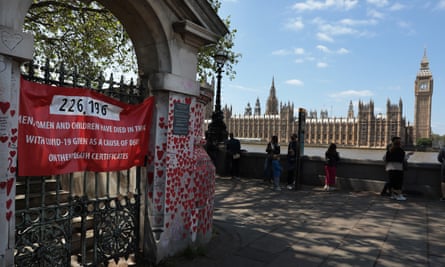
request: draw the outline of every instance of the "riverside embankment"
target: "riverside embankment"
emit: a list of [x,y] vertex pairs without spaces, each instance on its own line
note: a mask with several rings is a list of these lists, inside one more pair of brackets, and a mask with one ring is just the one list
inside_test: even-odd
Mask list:
[[[349,149],[339,148],[341,159],[337,169],[337,181],[339,189],[343,190],[358,191],[368,191],[379,192],[387,179],[383,160],[384,150],[359,149]],[[404,187],[405,193],[418,196],[422,196],[433,199],[439,199],[441,195],[440,188],[440,164],[436,161],[437,153],[431,152],[414,152],[409,161],[408,168],[405,172]],[[327,148],[319,147],[305,147],[303,155],[301,158],[297,181],[298,185],[322,186],[324,182],[324,153]],[[242,149],[247,150],[241,154],[240,165],[240,176],[244,178],[255,179],[265,179],[263,166],[266,159],[265,144],[242,144]],[[217,154],[216,161],[216,166],[217,174],[223,176],[228,176],[230,168],[230,155],[225,151],[224,147],[220,147]],[[280,160],[284,170],[280,178],[284,183],[287,178],[287,162],[284,155]],[[287,147],[284,146],[281,151],[285,156]]]

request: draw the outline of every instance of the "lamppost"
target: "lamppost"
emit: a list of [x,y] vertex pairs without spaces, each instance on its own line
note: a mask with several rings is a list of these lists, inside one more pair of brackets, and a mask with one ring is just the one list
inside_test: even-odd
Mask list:
[[226,140],[228,136],[225,123],[223,122],[224,117],[223,113],[221,109],[221,88],[222,70],[224,65],[228,58],[226,51],[222,50],[218,50],[214,56],[214,59],[216,63],[217,69],[217,87],[215,104],[215,108],[212,114],[212,120],[208,127],[207,141],[214,145],[216,145]]

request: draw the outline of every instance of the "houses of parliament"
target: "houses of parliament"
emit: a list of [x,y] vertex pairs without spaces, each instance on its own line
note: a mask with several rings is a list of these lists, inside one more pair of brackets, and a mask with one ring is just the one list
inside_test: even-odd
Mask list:
[[[425,51],[420,63],[420,68],[414,81],[415,109],[414,125],[407,124],[406,119],[403,115],[403,103],[401,99],[394,104],[388,99],[386,105],[386,114],[374,114],[374,104],[372,100],[367,103],[359,101],[356,113],[350,101],[346,117],[330,117],[326,109],[319,112],[311,110],[307,111],[300,108],[295,115],[295,105],[289,102],[284,104],[279,102],[276,96],[276,90],[273,77],[269,96],[267,100],[265,113],[262,115],[260,102],[258,97],[253,108],[248,103],[243,114],[236,115],[232,113],[232,108],[226,105],[223,109],[224,119],[228,132],[233,132],[235,137],[267,141],[274,135],[278,135],[280,142],[288,142],[292,134],[299,132],[298,126],[304,127],[300,133],[304,134],[304,144],[312,146],[327,145],[331,142],[343,147],[370,148],[385,148],[393,136],[400,136],[405,145],[414,145],[419,138],[431,138],[431,111],[433,88],[433,78],[429,66],[429,61]],[[304,118],[304,123],[299,124],[298,118]],[[302,117],[299,113],[305,113]]]

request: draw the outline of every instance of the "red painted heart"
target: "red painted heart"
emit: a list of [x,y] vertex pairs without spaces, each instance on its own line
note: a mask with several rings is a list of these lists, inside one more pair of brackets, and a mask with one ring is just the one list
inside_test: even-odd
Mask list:
[[6,202],[6,206],[9,211],[10,208],[12,203],[12,199],[8,199]]
[[0,136],[0,142],[4,143],[8,140],[8,136]]
[[158,159],[162,159],[163,155],[164,155],[164,151],[160,150],[158,150],[157,153],[157,157]]
[[13,213],[11,212],[13,211],[9,211],[6,213],[6,217],[7,221],[10,221],[11,218]]
[[10,150],[12,151],[9,151],[10,156],[13,157],[16,155],[16,151],[14,150]]
[[14,110],[10,110],[10,113],[11,117],[14,117],[16,111]]
[[0,102],[0,112],[1,110],[4,115],[7,111],[8,111],[10,107],[10,103],[8,102]]
[[15,135],[17,132],[17,128],[12,128],[11,131],[12,135]]
[[7,191],[7,195],[8,197],[10,193],[13,185],[14,183],[14,178],[11,178],[7,180],[7,189],[6,187]]

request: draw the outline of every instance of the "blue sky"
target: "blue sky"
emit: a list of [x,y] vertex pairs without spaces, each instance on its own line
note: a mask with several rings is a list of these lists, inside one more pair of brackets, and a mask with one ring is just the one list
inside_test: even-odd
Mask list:
[[432,112],[432,132],[438,134],[445,135],[445,36],[441,30],[445,23],[445,0],[428,1],[424,0],[298,0],[223,0],[219,15],[223,18],[230,17],[232,27],[237,29],[234,51],[243,55],[235,66],[236,76],[232,81],[226,77],[222,79],[222,106],[232,106],[233,114],[243,114],[248,102],[253,107],[259,97],[263,114],[273,78],[274,77],[278,100],[283,103],[293,103],[296,109],[301,107],[307,110],[327,110],[330,116],[346,117],[350,100],[354,105],[354,112],[358,110],[357,105],[360,100],[366,103],[373,99],[376,113],[386,113],[386,104],[388,99],[395,104],[402,98],[404,115],[411,126],[414,122],[414,83],[425,48],[434,80]]

